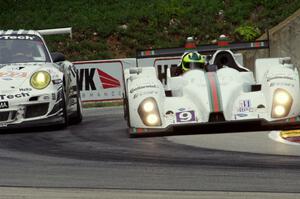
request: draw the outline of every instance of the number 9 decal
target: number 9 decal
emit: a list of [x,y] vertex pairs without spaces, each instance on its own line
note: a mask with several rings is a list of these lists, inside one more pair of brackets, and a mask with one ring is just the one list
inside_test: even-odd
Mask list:
[[176,118],[177,122],[188,122],[195,121],[195,112],[193,111],[184,111],[182,112],[177,112],[176,114]]

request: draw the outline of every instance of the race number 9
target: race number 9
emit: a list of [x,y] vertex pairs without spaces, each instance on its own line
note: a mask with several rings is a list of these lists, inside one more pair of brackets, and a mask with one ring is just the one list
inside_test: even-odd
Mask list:
[[193,111],[184,111],[182,112],[177,112],[176,114],[176,118],[177,122],[188,122],[195,121],[195,112]]

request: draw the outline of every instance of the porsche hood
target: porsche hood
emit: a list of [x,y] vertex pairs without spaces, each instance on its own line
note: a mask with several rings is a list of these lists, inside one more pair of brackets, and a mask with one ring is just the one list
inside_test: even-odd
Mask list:
[[51,74],[53,74],[53,70],[55,70],[55,68],[53,68],[53,63],[16,63],[12,64],[4,64],[0,65],[0,79],[1,91],[5,90],[5,91],[9,90],[20,89],[26,80],[29,80],[34,72],[41,71],[46,71],[50,73]]

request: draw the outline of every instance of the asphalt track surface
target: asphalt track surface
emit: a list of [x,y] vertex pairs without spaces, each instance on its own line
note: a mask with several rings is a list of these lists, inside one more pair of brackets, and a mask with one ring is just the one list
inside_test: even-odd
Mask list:
[[64,130],[35,129],[23,130],[16,132],[4,133],[0,134],[0,187],[44,188],[49,189],[53,188],[80,189],[97,189],[122,191],[126,190],[145,191],[176,191],[188,193],[190,191],[227,192],[274,193],[300,193],[300,157],[293,155],[278,155],[248,152],[241,152],[226,150],[191,146],[175,143],[164,137],[129,139],[126,130],[126,124],[123,119],[122,108],[89,109],[84,111],[84,119],[81,125],[71,126]]

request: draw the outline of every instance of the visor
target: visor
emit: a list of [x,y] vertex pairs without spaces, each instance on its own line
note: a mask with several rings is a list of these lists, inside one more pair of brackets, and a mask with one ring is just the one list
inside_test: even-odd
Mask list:
[[204,67],[204,63],[196,62],[188,62],[184,63],[184,68],[189,69],[203,69]]

